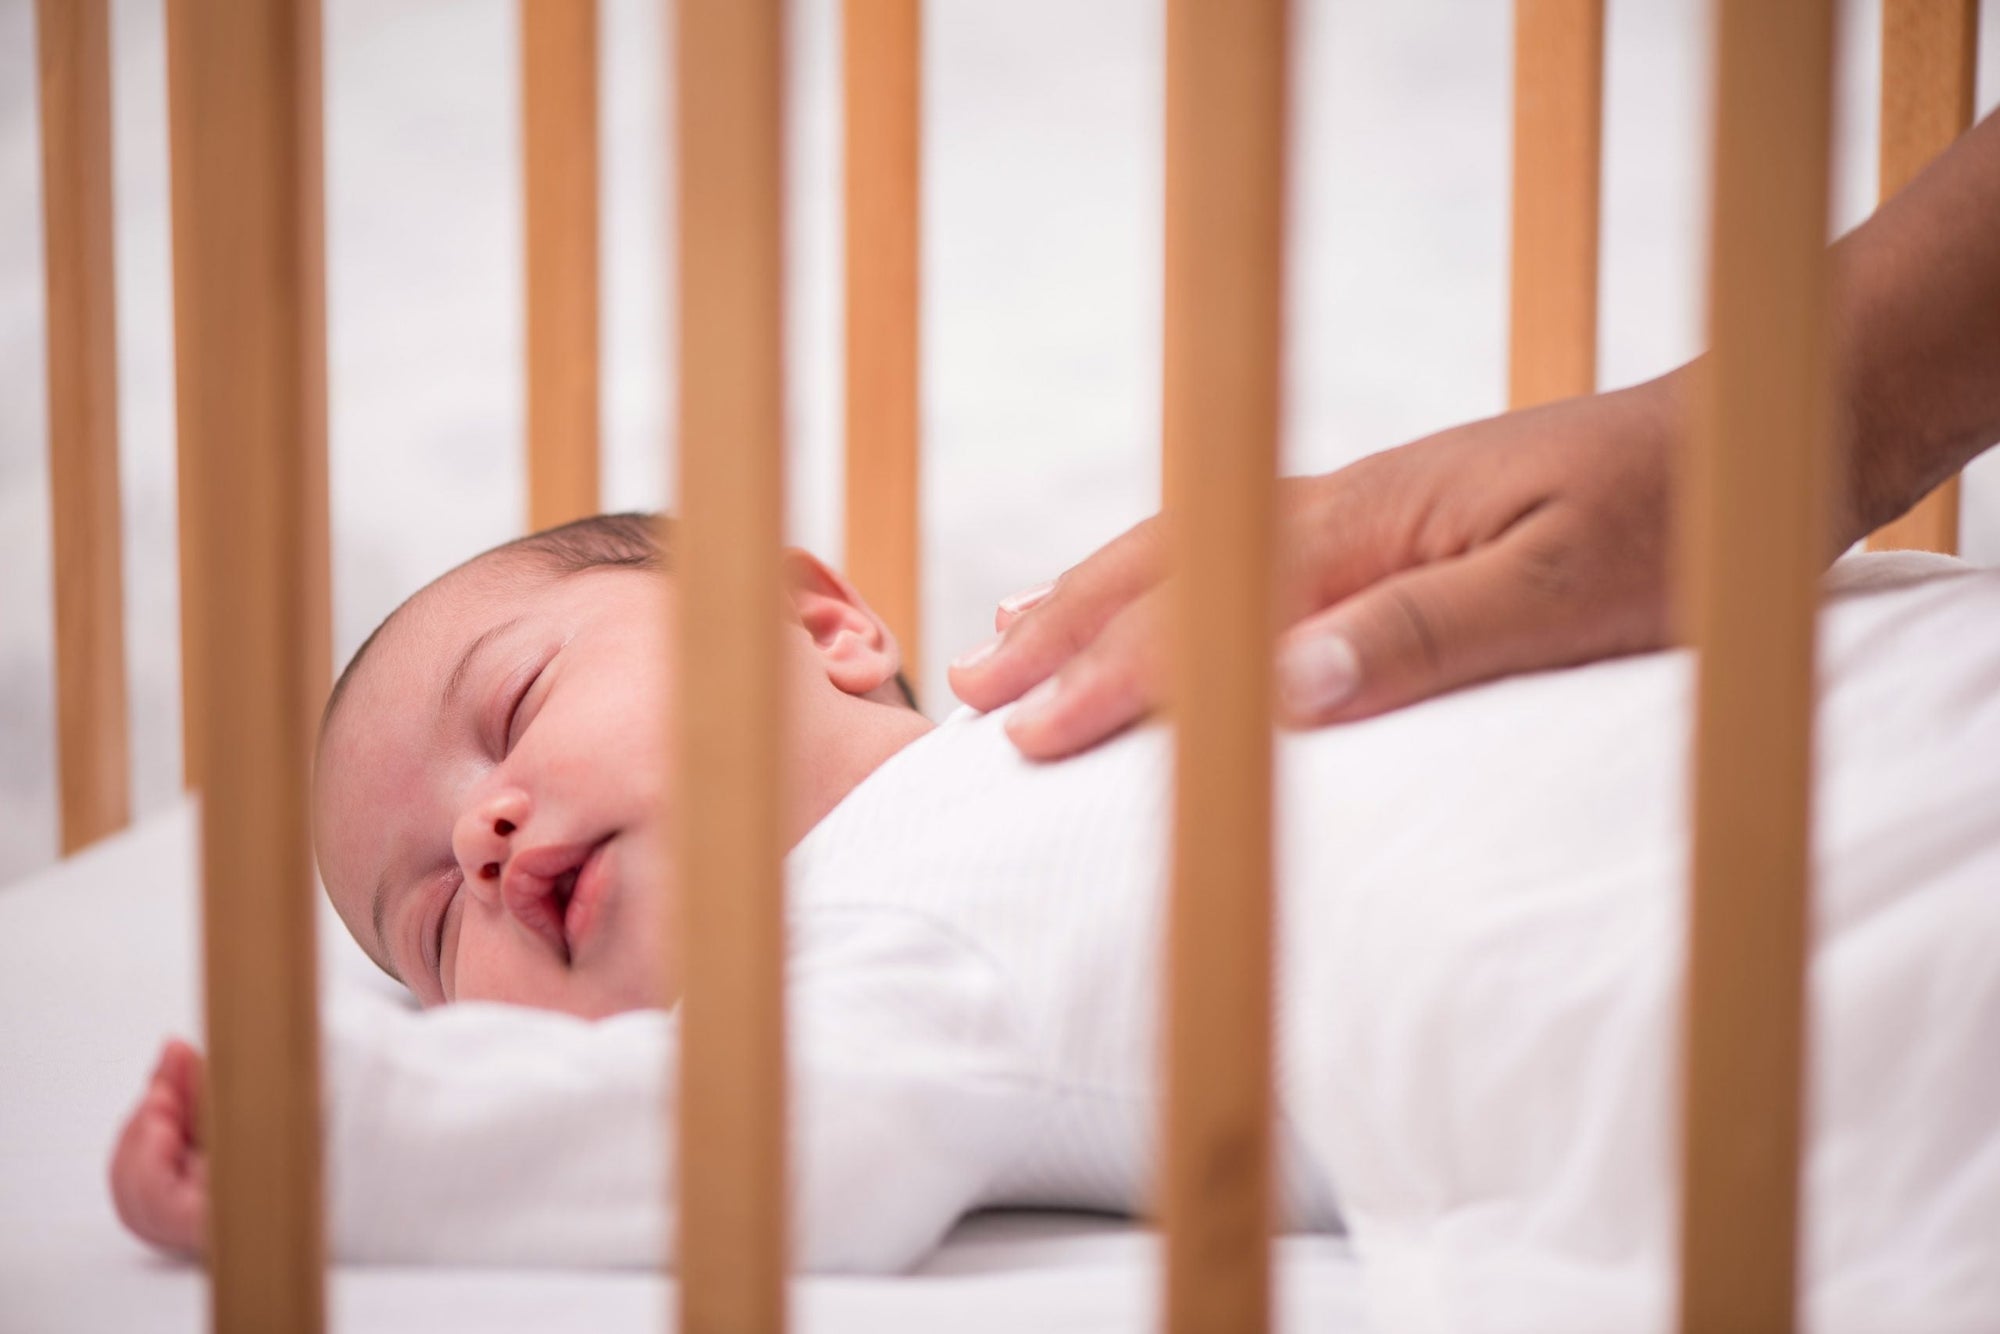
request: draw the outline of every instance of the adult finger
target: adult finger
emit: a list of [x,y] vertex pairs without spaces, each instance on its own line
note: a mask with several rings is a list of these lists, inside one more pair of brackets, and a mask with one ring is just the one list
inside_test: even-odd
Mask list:
[[1120,610],[1086,648],[1027,695],[1006,722],[1007,734],[1024,755],[1034,759],[1054,759],[1081,751],[1134,722],[1159,704],[1163,682],[1165,589],[1156,587]]
[[1292,726],[1305,726],[1372,716],[1467,685],[1514,672],[1566,665],[1608,653],[1648,646],[1628,613],[1608,604],[1594,605],[1551,575],[1542,555],[1527,541],[1508,541],[1481,548],[1461,558],[1418,567],[1392,575],[1289,629],[1281,639],[1277,660],[1277,686],[1281,719]]
[[996,619],[1002,633],[954,661],[949,672],[950,686],[962,701],[987,712],[1021,697],[1092,643],[1113,617],[1159,579],[1162,568],[1161,539],[1157,517],[1135,526],[1062,576],[1042,598],[1031,601],[1017,594],[1015,615],[1003,611]]

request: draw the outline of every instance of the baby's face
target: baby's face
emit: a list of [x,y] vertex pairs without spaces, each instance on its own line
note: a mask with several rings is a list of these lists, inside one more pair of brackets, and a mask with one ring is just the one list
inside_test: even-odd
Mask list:
[[662,576],[628,569],[599,569],[557,578],[489,559],[457,571],[424,592],[392,620],[356,669],[323,737],[314,802],[321,869],[336,909],[366,951],[429,1005],[449,1000],[498,1000],[596,1016],[663,1002],[677,991],[663,959],[671,904],[663,832],[670,795],[665,732],[670,642],[662,605],[670,583]]

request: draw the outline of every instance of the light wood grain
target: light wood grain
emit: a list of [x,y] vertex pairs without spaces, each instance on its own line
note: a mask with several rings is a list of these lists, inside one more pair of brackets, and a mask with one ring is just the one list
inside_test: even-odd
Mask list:
[[845,120],[846,573],[898,637],[907,674],[920,674],[921,632],[920,254],[921,248],[921,0],[845,0],[842,43]]
[[1827,0],[1727,0],[1718,7],[1717,125],[1709,290],[1712,352],[1704,364],[1695,447],[1683,497],[1683,617],[1699,653],[1687,980],[1680,1323],[1685,1331],[1790,1329],[1795,1325],[1805,962],[1807,949],[1815,612],[1829,504],[1828,347],[1825,252],[1832,19]]
[[37,0],[36,17],[41,123],[51,509],[54,587],[54,658],[62,853],[66,855],[127,825],[130,817],[128,710],[124,648],[118,441],[109,40],[106,0]]
[[1595,391],[1596,379],[1604,0],[1516,0],[1509,354],[1509,405],[1516,408]]
[[204,1130],[210,1155],[209,1247],[213,1327],[222,1331],[317,1330],[324,1321],[313,894],[307,812],[310,725],[327,673],[323,625],[325,552],[307,550],[324,530],[324,368],[319,95],[320,19],[316,0],[261,4],[172,0],[168,12],[181,481],[190,512],[209,520],[184,533],[184,589],[199,590],[193,732],[200,745],[208,1082]]
[[525,201],[528,474],[530,530],[537,530],[599,512],[599,285],[598,0],[520,0],[523,178]]
[[777,1331],[785,1325],[786,1204],[781,807],[780,570],[783,410],[782,193],[782,6],[778,0],[683,0],[678,11],[680,470],[681,519],[677,532],[679,803],[669,818],[678,843],[683,947],[669,952],[684,962],[680,1113],[681,1329],[685,1331]]
[[1285,0],[1170,0],[1167,16],[1164,425],[1166,505],[1176,562],[1171,709],[1176,731],[1174,854],[1167,978],[1163,1200],[1167,1329],[1176,1331],[1261,1330],[1270,1325],[1270,1229],[1272,1220],[1271,1065],[1272,516],[1280,402],[1281,308],[1287,100]]
[[198,197],[190,185],[191,173],[172,167],[175,162],[192,161],[196,146],[187,141],[197,127],[192,113],[174,108],[174,89],[190,86],[198,74],[188,68],[188,43],[180,37],[181,24],[169,20],[165,32],[169,101],[169,179],[171,222],[172,311],[176,384],[177,514],[182,710],[183,787],[190,792],[200,791],[206,728],[202,721],[201,681],[205,678],[205,655],[208,636],[206,609],[207,591],[195,575],[199,554],[195,540],[203,525],[196,488],[188,483],[191,406],[181,385],[202,382],[201,331],[196,315],[200,299],[199,272],[193,265],[199,249],[178,240],[199,225]]
[[[1882,15],[1881,131],[1879,149],[1879,199],[1887,201],[1971,124],[1974,101],[1978,0],[1884,0]],[[1956,554],[1959,542],[1960,478],[1952,476],[1902,516],[1873,533],[1866,544],[1870,550],[1918,549]]]
[[301,489],[298,547],[302,570],[296,591],[303,669],[301,732],[308,756],[314,755],[322,712],[332,685],[334,662],[331,592],[332,549],[328,453],[329,419],[325,261],[324,80],[322,58],[322,0],[291,0],[298,4],[302,34],[297,73],[297,133],[299,209],[298,230],[300,325],[300,405],[295,433]]

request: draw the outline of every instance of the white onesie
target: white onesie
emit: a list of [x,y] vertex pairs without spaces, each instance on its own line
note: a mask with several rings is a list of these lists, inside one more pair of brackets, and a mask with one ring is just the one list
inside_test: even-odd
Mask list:
[[[887,761],[804,838],[788,859],[788,1017],[793,1058],[796,1263],[810,1269],[893,1271],[921,1259],[960,1216],[981,1206],[1015,1204],[1142,1212],[1157,1111],[1155,1041],[1171,755],[1166,732],[1146,728],[1062,765],[1023,761],[1000,729],[1004,716],[961,711]],[[655,1265],[667,1253],[666,1112],[678,1015],[646,1012],[595,1022],[477,1002],[417,1015],[384,1002],[343,1001],[330,1015],[335,1246],[344,1259]],[[1281,1121],[1281,1199],[1294,1226],[1325,1229],[1338,1222],[1327,1177]]]

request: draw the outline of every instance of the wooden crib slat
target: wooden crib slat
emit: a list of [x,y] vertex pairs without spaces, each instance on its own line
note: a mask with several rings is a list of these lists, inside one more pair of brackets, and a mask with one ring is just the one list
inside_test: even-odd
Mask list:
[[1269,1233],[1273,1217],[1271,1056],[1272,520],[1280,407],[1281,313],[1287,94],[1285,0],[1172,0],[1167,10],[1164,426],[1166,501],[1177,562],[1172,700],[1177,743],[1173,875],[1167,968],[1163,1208],[1166,1237],[1165,1307],[1170,1330],[1258,1330],[1270,1325]]
[[781,1330],[785,1320],[786,1203],[781,810],[780,567],[783,419],[782,0],[681,0],[678,29],[681,521],[677,532],[679,803],[669,818],[679,845],[680,948],[668,946],[684,982],[680,1092],[680,1329],[690,1331]]
[[599,512],[599,291],[598,0],[520,0],[521,92],[525,210],[528,481],[530,529],[537,530]]
[[169,177],[171,224],[172,309],[176,386],[177,524],[181,658],[183,788],[198,793],[205,768],[203,753],[207,728],[203,722],[202,682],[205,678],[205,653],[210,634],[205,613],[208,592],[196,574],[199,558],[196,537],[203,527],[197,488],[187,482],[187,451],[192,432],[189,401],[179,386],[199,379],[200,327],[195,317],[199,274],[193,263],[198,249],[177,239],[197,227],[196,195],[188,186],[188,173],[175,169],[173,163],[191,157],[192,149],[182,150],[180,137],[193,132],[193,119],[173,106],[174,89],[191,85],[196,74],[186,69],[186,43],[178,38],[178,25],[170,20],[165,28],[169,122]]
[[[1974,109],[1978,0],[1884,0],[1882,20],[1882,67],[1879,199],[1886,201],[1971,124]],[[1902,516],[1873,533],[1866,544],[1870,550],[1919,549],[1955,554],[1959,544],[1960,479],[1954,475]]]
[[1699,653],[1683,1110],[1680,1319],[1685,1331],[1794,1328],[1809,876],[1815,613],[1831,480],[1825,266],[1832,20],[1828,0],[1726,0],[1718,6],[1717,124],[1709,286],[1712,350],[1705,363],[1699,424],[1683,501],[1684,613]]
[[66,855],[127,825],[130,815],[127,691],[124,649],[118,449],[109,36],[106,0],[38,0],[36,13],[42,145],[51,511],[61,849]]
[[1514,408],[1595,391],[1604,17],[1603,0],[1515,0],[1512,221],[1510,297],[1509,404]]
[[845,121],[846,573],[896,634],[910,678],[919,676],[921,643],[920,410],[921,0],[845,0],[843,31]]
[[258,4],[173,0],[167,10],[181,483],[192,513],[211,520],[184,534],[184,588],[200,590],[196,632],[206,640],[191,687],[201,751],[206,1021],[209,1059],[205,1127],[210,1155],[212,1314],[216,1330],[319,1329],[323,1321],[314,913],[307,802],[311,725],[325,677],[323,617],[325,553],[307,550],[325,532],[323,330],[320,206],[319,12],[316,0]]

